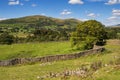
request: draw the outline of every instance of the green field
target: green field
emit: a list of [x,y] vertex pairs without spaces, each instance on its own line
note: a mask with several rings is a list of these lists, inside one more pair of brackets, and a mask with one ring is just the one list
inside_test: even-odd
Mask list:
[[[45,79],[45,80],[119,80],[120,78],[120,67],[119,65],[117,69],[116,66],[116,60],[120,58],[120,46],[119,44],[120,42],[115,40],[110,40],[106,46],[105,45],[106,51],[100,54],[96,54],[83,57],[77,59],[62,61],[55,62],[44,64],[46,65],[41,65],[42,63],[31,64],[25,65],[20,65],[5,67],[0,67],[0,80],[41,80],[36,77],[45,75],[50,72],[61,72],[67,70],[75,70],[77,68],[81,67],[81,65],[87,65],[89,67],[91,63],[97,62],[98,61],[102,61],[102,63],[103,65],[108,64],[111,62],[114,62],[111,65],[105,66],[99,69],[92,74],[92,77],[83,78],[81,79],[81,77],[71,76],[67,79],[61,79],[61,77]],[[64,47],[61,48],[64,49],[65,46],[69,42],[62,42],[61,45],[62,46],[64,45]],[[68,49],[70,49],[68,45],[67,46],[66,52],[64,51],[62,51],[66,53],[67,53]],[[60,43],[56,42],[58,44],[60,45]],[[28,49],[30,50],[30,45]],[[42,44],[43,47],[45,43],[43,44],[42,42],[43,46]],[[52,48],[49,50],[53,49],[55,48]],[[49,52],[51,51],[47,51],[45,52]],[[59,53],[63,53],[61,52],[59,51]],[[54,43],[49,43],[52,44]],[[8,46],[3,46],[6,47]],[[21,45],[23,45],[22,43]],[[23,47],[22,49],[24,49]],[[20,48],[19,49],[20,51]]]
[[0,45],[0,60],[2,60],[14,58],[33,57],[37,57],[51,55],[61,54],[65,54],[72,53],[77,51],[79,50],[73,50],[70,45],[70,42],[66,41],[61,41],[63,42],[49,42],[33,43],[27,43],[21,44],[5,45]]

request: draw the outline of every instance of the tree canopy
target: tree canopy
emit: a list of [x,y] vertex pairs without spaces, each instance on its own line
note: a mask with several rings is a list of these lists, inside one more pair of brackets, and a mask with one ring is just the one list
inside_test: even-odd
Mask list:
[[93,48],[93,46],[94,44],[99,45],[103,45],[105,42],[106,36],[107,38],[105,29],[104,25],[103,25],[99,22],[95,20],[88,20],[90,21],[86,21],[78,25],[76,31],[71,34],[71,38],[72,46],[75,46],[80,47],[80,44],[84,44],[83,48],[85,49],[89,49]]

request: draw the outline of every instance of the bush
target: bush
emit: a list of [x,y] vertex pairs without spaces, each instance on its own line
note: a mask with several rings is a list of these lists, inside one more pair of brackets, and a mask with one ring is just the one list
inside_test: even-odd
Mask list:
[[6,32],[7,33],[2,33],[0,36],[0,44],[8,44],[9,45],[13,43],[14,41],[14,36],[10,35]]

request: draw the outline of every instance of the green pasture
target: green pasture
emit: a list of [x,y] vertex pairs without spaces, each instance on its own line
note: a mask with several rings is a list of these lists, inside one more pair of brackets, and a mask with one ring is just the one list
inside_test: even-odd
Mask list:
[[[108,41],[108,44],[105,46],[106,50],[105,52],[82,57],[77,59],[63,61],[59,61],[50,63],[45,63],[43,66],[43,63],[30,64],[20,65],[5,67],[0,67],[0,80],[41,80],[36,77],[45,75],[50,72],[56,73],[57,72],[62,72],[66,70],[76,70],[74,69],[79,68],[83,65],[88,65],[88,66],[92,63],[93,63],[97,61],[101,61],[103,65],[105,64],[109,64],[112,60],[113,64],[111,65],[105,66],[97,70],[92,76],[93,77],[89,77],[81,79],[80,77],[72,76],[67,79],[62,79],[65,80],[119,80],[120,78],[120,68],[115,68],[116,65],[114,64],[117,59],[120,58],[120,45],[116,42],[117,43],[113,43],[116,41]],[[15,48],[16,47],[13,48],[14,50],[17,49],[16,52],[18,52],[22,50],[26,50],[28,51],[32,49],[33,50],[39,50],[38,52],[42,51],[38,49],[41,48],[42,45],[42,49],[43,53],[50,53],[50,52],[54,54],[59,53],[67,53],[71,52],[71,49],[69,47],[69,42],[52,42],[54,43],[49,43],[50,44],[47,46],[51,46],[51,48],[45,47],[45,44],[49,44],[47,43],[43,43],[35,44],[32,43],[28,44],[16,44],[12,45],[17,47]],[[44,79],[47,80],[63,80],[59,77],[55,78]],[[3,53],[8,52],[5,49],[5,47],[9,48],[8,47],[7,45],[4,45],[2,50]],[[56,49],[56,45],[57,47],[58,45],[57,49],[60,49],[57,51],[52,49]],[[28,45],[27,46],[21,47],[19,47],[24,45]],[[34,54],[39,55],[36,51],[36,54],[34,51]],[[5,59],[6,58],[2,58],[0,55],[1,59]],[[34,45],[36,45],[35,47],[31,47]],[[11,53],[16,51],[13,51],[11,50]],[[42,54],[45,55],[50,55],[48,54]],[[11,49],[11,48],[10,47],[8,51]],[[41,44],[41,46],[37,46]],[[62,51],[58,51],[60,50],[64,50]],[[9,47],[12,46],[11,44]],[[1,56],[5,56],[5,53],[4,55]],[[29,45],[32,44],[31,46]]]
[[79,51],[77,50],[73,50],[71,47],[70,42],[66,41],[62,41],[60,42],[49,42],[33,43],[24,43],[20,44],[4,45],[0,45],[0,60],[3,60],[15,58],[31,57],[38,57],[51,55],[62,54],[67,54]]

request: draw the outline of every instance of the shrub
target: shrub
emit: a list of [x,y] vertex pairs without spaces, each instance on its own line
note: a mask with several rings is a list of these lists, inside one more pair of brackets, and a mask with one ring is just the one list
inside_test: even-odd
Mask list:
[[14,41],[14,36],[10,35],[6,32],[7,33],[2,33],[0,36],[0,44],[8,44],[9,45],[13,43]]

